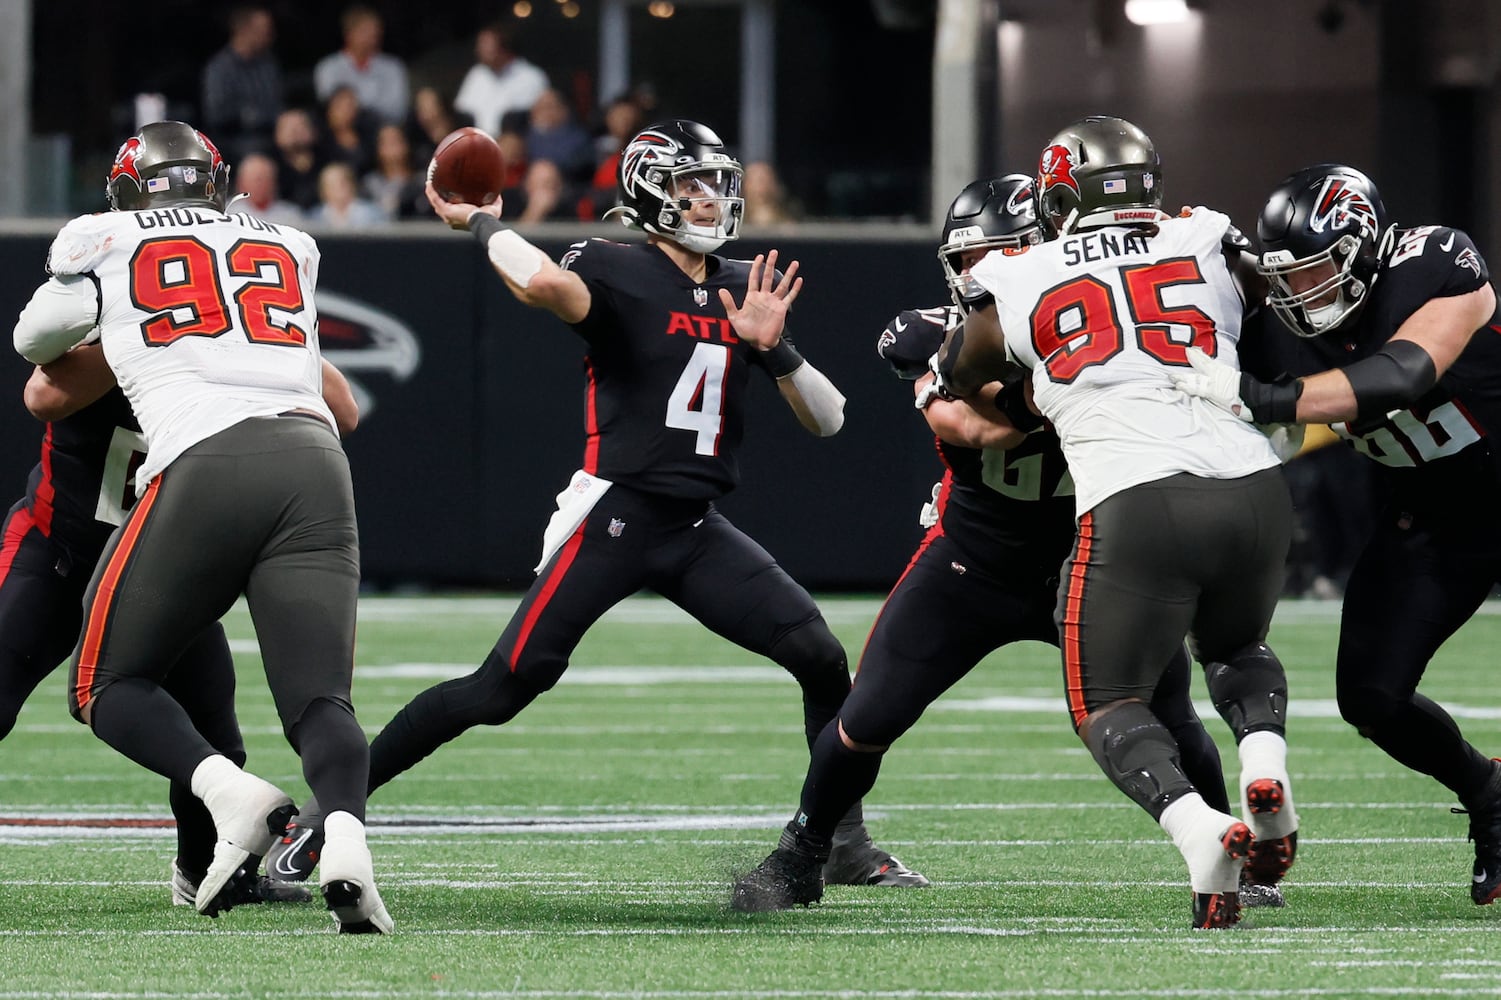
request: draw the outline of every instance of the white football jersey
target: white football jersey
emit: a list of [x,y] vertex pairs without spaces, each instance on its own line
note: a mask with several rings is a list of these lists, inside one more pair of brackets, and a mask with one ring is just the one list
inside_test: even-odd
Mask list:
[[245,419],[299,409],[313,410],[335,424],[321,394],[322,378],[314,295],[320,254],[313,239],[301,231],[239,214],[225,215],[207,207],[175,207],[162,209],[98,214],[73,219],[59,232],[48,255],[53,276],[88,275],[97,286],[98,335],[108,362],[139,420],[149,450],[136,479],[141,489],[188,448]]
[[1008,354],[1033,373],[1035,404],[1056,430],[1075,481],[1077,514],[1082,515],[1106,498],[1129,487],[1183,473],[1218,479],[1238,478],[1278,464],[1277,456],[1260,430],[1205,400],[1183,394],[1168,380],[1167,366],[1186,367],[1189,344],[1238,367],[1236,351],[1244,305],[1225,261],[1221,243],[1230,221],[1221,213],[1198,207],[1188,217],[1160,219],[1157,233],[1122,227],[1093,229],[1021,250],[990,253],[973,268],[972,276],[996,298]]

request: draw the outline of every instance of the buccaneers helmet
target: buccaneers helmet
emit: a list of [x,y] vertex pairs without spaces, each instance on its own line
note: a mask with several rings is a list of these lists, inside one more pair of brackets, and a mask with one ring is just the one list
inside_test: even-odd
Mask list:
[[[743,210],[741,191],[742,165],[724,151],[724,144],[713,130],[695,121],[676,119],[648,126],[633,137],[621,152],[618,171],[619,205],[605,213],[606,217],[618,214],[626,225],[669,239],[694,252],[709,253],[736,237]],[[688,222],[687,214],[695,203],[711,201],[717,209],[717,219],[711,226]]]
[[969,275],[962,256],[969,251],[1019,247],[1042,243],[1044,236],[1036,213],[1033,179],[1023,174],[1011,174],[1000,178],[975,181],[964,188],[954,200],[946,215],[938,254],[954,303],[962,308],[987,294]]
[[1161,164],[1151,139],[1139,127],[1119,117],[1093,116],[1079,120],[1056,134],[1044,148],[1037,169],[1037,193],[1040,217],[1062,236],[1090,226],[1125,224],[1158,219],[1163,198]]
[[146,125],[120,147],[107,178],[106,193],[112,210],[127,211],[178,205],[201,205],[223,211],[229,192],[229,168],[216,147],[205,135],[186,123],[175,121],[160,121]]
[[1272,193],[1258,218],[1258,234],[1263,250],[1258,259],[1258,269],[1269,281],[1268,301],[1282,320],[1297,334],[1309,338],[1334,329],[1355,315],[1369,296],[1382,262],[1392,245],[1396,228],[1389,223],[1379,192],[1366,174],[1341,164],[1321,164],[1302,169],[1285,179]]

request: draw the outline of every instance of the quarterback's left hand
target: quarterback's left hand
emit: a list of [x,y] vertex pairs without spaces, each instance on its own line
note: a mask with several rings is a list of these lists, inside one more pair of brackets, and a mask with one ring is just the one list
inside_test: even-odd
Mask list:
[[1192,370],[1173,367],[1167,369],[1168,376],[1177,388],[1188,395],[1203,398],[1248,422],[1254,421],[1251,409],[1242,399],[1242,378],[1251,379],[1231,365],[1210,357],[1199,348],[1190,346],[1185,351]]

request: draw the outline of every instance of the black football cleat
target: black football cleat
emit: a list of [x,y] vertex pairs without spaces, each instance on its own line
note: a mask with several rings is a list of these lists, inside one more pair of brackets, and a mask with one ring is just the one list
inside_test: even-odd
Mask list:
[[861,826],[862,836],[851,842],[835,841],[828,860],[823,867],[823,879],[827,885],[907,887],[927,887],[931,883],[925,876],[909,868],[888,852],[876,846]]
[[1241,907],[1237,891],[1217,893],[1194,893],[1193,922],[1193,929],[1222,929],[1231,927],[1239,922]]
[[822,899],[824,887],[821,863],[816,856],[794,849],[779,846],[754,869],[738,880],[732,891],[731,908],[739,912],[750,913],[770,912],[790,909],[795,906],[808,906]]
[[[252,857],[252,866],[239,869],[215,898],[209,909],[202,911],[212,918],[237,906],[271,903],[302,903],[312,901],[312,893],[303,886],[272,879],[253,870],[256,859]],[[185,872],[174,859],[171,868],[170,886],[173,904],[180,906],[195,906],[195,901],[202,878]]]
[[1472,800],[1466,803],[1468,809],[1453,809],[1455,813],[1469,813],[1469,839],[1474,842],[1475,859],[1472,871],[1471,889],[1472,899],[1476,905],[1488,905],[1501,897],[1501,759],[1494,761],[1491,778],[1482,791]]
[[266,853],[266,871],[270,878],[292,882],[306,881],[317,866],[324,846],[323,816],[318,811],[311,811],[305,806],[304,811],[297,814],[286,824],[285,830]]

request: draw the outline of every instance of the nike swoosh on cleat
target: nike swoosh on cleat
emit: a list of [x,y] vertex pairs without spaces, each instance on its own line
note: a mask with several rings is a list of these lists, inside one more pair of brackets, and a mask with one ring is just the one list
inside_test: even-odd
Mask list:
[[1482,871],[1472,876],[1473,881],[1477,884],[1483,883],[1487,880],[1488,876],[1486,871],[1482,870]]
[[1452,247],[1454,243],[1455,237],[1452,232],[1447,240],[1440,244],[1441,251],[1448,252]]
[[296,866],[289,863],[289,859],[295,856],[301,849],[308,839],[312,837],[315,831],[311,828],[306,828],[301,831],[288,849],[278,854],[272,865],[273,874],[294,878],[299,878],[303,875]]

